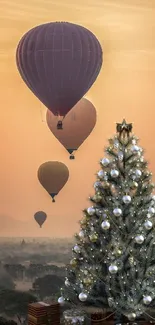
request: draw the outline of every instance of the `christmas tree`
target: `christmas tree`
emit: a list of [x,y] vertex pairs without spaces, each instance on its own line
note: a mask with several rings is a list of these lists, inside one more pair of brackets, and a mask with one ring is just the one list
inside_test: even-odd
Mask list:
[[78,235],[75,235],[76,243],[73,249],[73,256],[67,269],[67,276],[65,282],[65,287],[59,300],[60,303],[67,301],[76,306],[81,306],[85,304],[104,308],[108,306],[114,311],[118,313],[126,316],[129,320],[133,320],[142,315],[147,314],[147,310],[152,305],[155,298],[155,233],[154,229],[155,207],[155,197],[153,193],[154,184],[151,181],[152,174],[147,170],[147,163],[144,159],[143,154],[143,150],[138,144],[138,138],[132,134],[132,124],[127,124],[125,120],[121,123],[117,123],[116,134],[112,139],[109,139],[109,145],[105,150],[105,157],[100,161],[101,169],[97,174],[98,179],[94,186],[96,194],[89,199],[92,201],[92,206],[83,211],[83,219],[80,221],[81,229]]

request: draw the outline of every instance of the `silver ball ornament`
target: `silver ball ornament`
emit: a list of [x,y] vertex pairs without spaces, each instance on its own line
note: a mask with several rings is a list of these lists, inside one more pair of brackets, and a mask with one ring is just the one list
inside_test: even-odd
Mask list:
[[110,224],[109,221],[106,220],[102,222],[101,227],[103,230],[108,230],[110,228]]
[[60,305],[64,305],[65,301],[64,297],[62,296],[58,298],[58,302]]
[[82,292],[83,293],[78,294],[80,295],[78,296],[80,301],[85,302],[87,299],[87,294]]
[[152,300],[151,296],[144,296],[143,299],[143,301],[145,305],[149,305],[152,301]]
[[84,230],[83,232],[82,229],[79,233],[79,237],[82,238],[86,237],[85,236]]
[[87,213],[91,216],[95,214],[95,210],[94,207],[90,207],[87,209]]
[[152,228],[153,224],[150,220],[146,220],[144,224],[144,227],[148,230],[150,230]]
[[131,321],[135,320],[136,318],[136,314],[135,313],[131,313],[127,315],[128,319]]
[[95,190],[96,189],[102,186],[102,183],[100,182],[95,182],[94,185]]
[[100,170],[97,174],[100,179],[103,179],[105,174],[104,175],[104,171],[102,170]]
[[141,177],[142,174],[141,170],[137,169],[135,171],[135,175],[137,178]]
[[122,210],[120,208],[116,208],[113,210],[113,214],[116,216],[121,216],[122,214]]
[[101,164],[105,167],[107,167],[109,165],[110,161],[108,158],[104,158],[101,160]]
[[153,207],[149,207],[148,212],[149,214],[153,215],[155,213],[155,209]]
[[79,246],[77,245],[75,245],[73,249],[76,253],[80,253],[80,251],[81,251]]
[[131,150],[134,154],[135,153],[139,152],[140,148],[139,146],[135,145],[134,144],[131,148]]
[[119,176],[119,171],[115,169],[112,169],[110,172],[111,177],[116,178]]
[[131,197],[129,195],[125,195],[124,197],[123,195],[123,201],[125,204],[129,204],[131,201]]
[[109,271],[112,275],[113,274],[117,273],[118,269],[119,268],[115,265],[110,265],[109,267]]
[[137,235],[135,238],[136,243],[138,244],[142,244],[144,241],[144,236],[142,235]]
[[66,277],[65,282],[65,286],[68,287],[70,286],[70,283],[68,279]]

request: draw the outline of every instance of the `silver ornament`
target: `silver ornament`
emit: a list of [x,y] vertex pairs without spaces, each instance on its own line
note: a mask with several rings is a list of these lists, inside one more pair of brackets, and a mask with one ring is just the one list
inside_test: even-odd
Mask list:
[[109,267],[109,271],[112,275],[113,274],[117,273],[118,269],[119,268],[115,265],[110,265]]
[[137,178],[141,177],[142,174],[141,170],[137,169],[135,171],[135,175]]
[[107,167],[109,165],[110,161],[108,158],[104,158],[101,160],[101,164],[105,167]]
[[148,212],[149,214],[153,215],[155,213],[155,209],[153,207],[149,207]]
[[134,145],[131,147],[131,151],[134,153],[135,153],[139,152],[140,148],[136,145]]
[[79,237],[82,238],[86,237],[85,236],[84,230],[83,232],[82,229],[79,233]]
[[94,207],[90,207],[87,209],[87,213],[91,216],[95,214],[95,210]]
[[138,244],[142,244],[144,241],[144,236],[140,235],[137,235],[135,238],[136,243]]
[[80,301],[85,302],[87,299],[87,294],[83,292],[78,295],[80,296],[78,296]]
[[80,251],[81,251],[79,246],[77,245],[75,245],[73,249],[76,253],[80,253]]
[[152,300],[151,296],[144,296],[143,299],[143,301],[145,305],[149,305],[152,301]]
[[120,208],[116,208],[113,210],[113,214],[116,216],[121,216],[122,214],[122,210]]
[[110,223],[106,220],[102,222],[101,227],[103,230],[108,230],[110,227]]
[[144,224],[145,228],[148,230],[150,230],[151,229],[153,225],[151,221],[150,220],[146,220]]
[[118,177],[119,173],[119,171],[115,169],[112,169],[110,172],[111,177],[116,178]]
[[131,321],[135,320],[136,316],[136,314],[135,313],[131,313],[127,315],[127,318]]
[[95,182],[94,185],[95,190],[96,189],[100,187],[102,187],[102,183],[100,182]]
[[123,195],[123,201],[125,204],[129,204],[131,201],[131,197],[129,195],[125,195],[124,197]]
[[122,161],[124,156],[123,152],[119,151],[121,152],[118,152],[118,157],[119,161]]
[[63,296],[62,296],[58,298],[58,302],[60,305],[64,305],[65,300]]
[[67,277],[65,280],[65,286],[69,287],[70,285],[70,283]]
[[119,141],[118,140],[114,140],[114,147],[115,149],[119,148]]
[[100,179],[103,179],[104,177],[104,171],[102,170],[100,170],[97,174]]

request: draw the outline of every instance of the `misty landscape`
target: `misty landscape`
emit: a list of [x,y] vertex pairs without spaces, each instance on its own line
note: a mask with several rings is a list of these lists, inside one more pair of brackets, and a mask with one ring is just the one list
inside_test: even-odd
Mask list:
[[0,302],[1,300],[0,309],[0,323],[8,323],[13,325],[18,324],[27,324],[27,308],[29,302],[42,301],[49,303],[54,300],[57,300],[60,295],[60,289],[63,285],[65,276],[65,265],[68,264],[71,257],[73,243],[73,239],[61,239],[39,238],[0,238]]

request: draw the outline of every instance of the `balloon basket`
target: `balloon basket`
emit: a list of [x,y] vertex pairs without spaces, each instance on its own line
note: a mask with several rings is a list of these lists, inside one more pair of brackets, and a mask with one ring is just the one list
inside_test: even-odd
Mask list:
[[64,129],[63,128],[63,126],[62,121],[58,121],[57,125],[57,129],[60,130]]
[[70,155],[70,160],[76,159],[75,158],[75,156],[74,155]]

